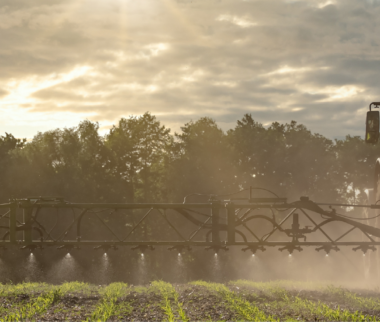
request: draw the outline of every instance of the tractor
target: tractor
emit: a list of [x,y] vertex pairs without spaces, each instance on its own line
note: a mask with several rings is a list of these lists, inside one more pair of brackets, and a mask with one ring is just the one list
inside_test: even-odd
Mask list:
[[[380,102],[372,102],[369,106],[369,110],[367,113],[366,121],[366,125],[365,142],[369,144],[376,144],[379,139],[379,112],[371,109],[380,107]],[[380,199],[380,158],[378,158],[376,162],[375,168],[374,183],[374,199],[375,197],[374,203],[377,203]]]

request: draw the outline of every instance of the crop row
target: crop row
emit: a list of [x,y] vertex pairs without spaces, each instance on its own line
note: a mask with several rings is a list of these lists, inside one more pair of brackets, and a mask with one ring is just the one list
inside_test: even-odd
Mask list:
[[[12,295],[24,294],[25,291],[33,294],[34,292],[44,290],[44,292],[39,296],[35,297],[32,301],[25,303],[22,302],[14,305],[7,309],[3,317],[0,321],[8,322],[29,320],[33,320],[44,313],[49,307],[58,302],[59,302],[62,297],[69,292],[84,291],[88,289],[89,285],[84,283],[76,282],[65,283],[58,287],[45,284],[30,283],[26,283],[18,285],[13,285],[2,288],[2,294]],[[1,311],[5,311],[4,307]]]
[[[377,316],[380,312],[380,301],[375,297],[364,297],[354,292],[342,288],[323,285],[303,288],[310,292],[314,291],[323,299],[307,298],[299,288],[295,289],[289,282],[279,282],[259,283],[239,280],[226,285],[201,281],[193,282],[186,286],[190,288],[189,295],[198,291],[206,303],[208,294],[213,294],[223,305],[223,309],[232,312],[233,320],[256,321],[289,321],[312,320],[345,321],[379,321]],[[183,296],[180,289],[168,283],[161,281],[154,281],[148,288],[128,286],[124,283],[113,283],[105,287],[96,287],[88,284],[77,282],[65,283],[58,286],[41,283],[24,283],[16,285],[0,285],[0,297],[4,302],[0,309],[0,320],[5,322],[38,320],[59,311],[59,305],[68,295],[79,294],[84,298],[91,297],[96,299],[93,307],[89,307],[85,320],[92,321],[126,320],[135,309],[136,294],[153,294],[158,303],[157,307],[166,321],[189,321],[191,312],[190,297]],[[324,297],[333,298],[335,302],[325,302]],[[217,312],[222,316],[224,312]],[[201,301],[200,308],[204,307]],[[366,314],[361,312],[366,309]],[[135,295],[131,296],[132,290]],[[337,304],[336,300],[343,305]]]

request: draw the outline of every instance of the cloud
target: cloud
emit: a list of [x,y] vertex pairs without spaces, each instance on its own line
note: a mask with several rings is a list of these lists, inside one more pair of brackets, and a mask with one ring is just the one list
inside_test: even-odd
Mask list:
[[0,89],[0,97],[6,96],[8,93],[9,92],[1,88]]
[[227,15],[221,15],[215,20],[220,21],[226,21],[236,25],[240,27],[245,28],[252,27],[257,25],[258,24],[242,17]]
[[[52,128],[72,125],[71,119],[87,118],[99,121],[105,129],[120,118],[149,111],[157,115],[164,124],[178,131],[181,124],[205,116],[213,117],[225,127],[231,126],[246,113],[251,113],[256,120],[266,124],[276,121],[287,122],[293,119],[328,137],[343,137],[348,133],[358,135],[362,133],[365,109],[371,101],[378,101],[379,49],[379,26],[375,23],[380,11],[380,2],[367,0],[305,1],[260,0],[250,1],[226,0],[222,2],[157,0],[139,1],[46,1],[6,0],[0,2],[0,62],[2,69],[0,76],[0,113],[17,113],[20,124],[41,118],[48,121]],[[17,136],[31,136],[40,128],[38,121],[25,132],[11,119],[6,126],[10,133],[13,125]],[[61,117],[65,113],[71,117]]]

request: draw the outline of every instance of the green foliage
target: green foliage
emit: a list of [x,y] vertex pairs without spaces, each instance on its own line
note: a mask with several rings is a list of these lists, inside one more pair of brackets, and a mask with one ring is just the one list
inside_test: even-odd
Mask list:
[[38,315],[40,315],[46,311],[50,306],[58,302],[61,298],[63,294],[60,288],[56,288],[47,293],[45,293],[38,297],[33,301],[29,303],[24,304],[19,311],[10,313],[3,319],[0,321],[9,322],[25,320],[32,320],[36,319]]
[[75,281],[71,282],[67,282],[60,285],[60,288],[63,294],[74,293],[79,292],[82,294],[90,294],[95,288],[95,286],[82,282]]
[[191,284],[205,287],[220,294],[229,304],[231,309],[238,313],[239,316],[245,321],[278,321],[271,316],[268,316],[256,306],[243,299],[233,292],[226,287],[225,285],[216,283],[209,283],[202,281],[196,281]]
[[293,312],[293,314],[298,312],[302,312],[302,310],[306,310],[310,314],[321,319],[325,319],[329,321],[367,321],[377,321],[376,317],[365,315],[358,311],[351,313],[350,311],[342,309],[339,306],[335,309],[330,308],[329,306],[319,301],[318,302],[314,302],[306,299],[302,299],[298,297],[288,298],[283,298],[288,310]]
[[257,282],[245,280],[238,280],[236,281],[232,281],[228,283],[239,287],[247,287],[260,290],[261,291],[265,291],[275,289],[281,289],[283,288],[289,290],[303,289],[306,290],[321,290],[327,287],[330,284],[323,282],[301,281],[280,280],[265,282]]
[[320,283],[297,282],[285,281],[261,282],[255,282],[240,280],[235,282],[231,282],[232,285],[257,289],[265,293],[274,299],[270,304],[271,310],[279,310],[287,312],[292,315],[300,315],[304,314],[319,319],[331,321],[377,321],[376,317],[363,314],[359,311],[351,312],[348,310],[338,307],[333,309],[326,304],[319,301],[312,301],[307,299],[303,299],[298,296],[293,296],[283,287],[286,287],[294,289],[298,287],[309,289],[314,289],[325,290],[324,293],[329,293],[347,300],[355,307],[367,308],[375,309],[380,307],[374,304],[380,302],[359,297],[350,292],[346,291],[341,288],[330,286],[327,287]]
[[32,296],[40,294],[40,295],[34,298],[29,302],[21,304],[23,305],[13,312],[9,312],[5,318],[0,320],[6,322],[25,320],[33,320],[43,313],[51,306],[59,302],[64,295],[70,292],[81,292],[86,293],[91,288],[88,284],[81,282],[68,282],[58,286],[51,285],[44,283],[31,283],[9,284],[0,285],[1,291],[1,296],[15,296],[25,294]]
[[378,298],[366,297],[362,297],[352,292],[341,287],[337,287],[330,285],[325,289],[325,293],[333,295],[335,297],[339,298],[344,301],[348,305],[360,309],[376,310],[380,310],[380,301]]
[[109,169],[111,174],[120,182],[125,181],[125,187],[130,190],[129,201],[153,200],[159,198],[160,189],[157,189],[161,180],[163,163],[168,153],[168,149],[172,142],[172,138],[169,133],[171,129],[167,129],[158,122],[155,117],[146,112],[142,117],[131,117],[128,119],[123,118],[119,121],[118,126],[113,126],[106,138],[105,144],[111,152],[111,156]]
[[117,303],[118,299],[125,295],[127,284],[123,283],[112,283],[99,292],[104,296],[100,302],[97,306],[91,317],[88,321],[107,321],[111,317],[120,315],[126,311],[126,307],[123,307],[123,305]]
[[185,195],[196,192],[206,194],[231,192],[231,189],[236,189],[234,175],[237,164],[233,164],[231,147],[228,143],[225,133],[219,128],[214,120],[204,117],[195,122],[192,121],[181,127],[182,134],[175,134],[176,141],[174,147],[174,159],[171,165],[170,172],[168,172],[168,180],[167,185],[172,187],[172,197],[176,200],[182,200]]
[[167,317],[168,322],[172,322],[176,321],[175,314],[176,312],[179,316],[179,320],[185,322],[189,321],[188,317],[183,309],[183,304],[179,300],[179,295],[171,284],[161,281],[154,281],[152,284],[153,289],[155,289],[160,292],[163,298],[163,302],[161,307],[165,313]]
[[[222,284],[199,281],[191,283],[206,288],[221,297],[229,310],[236,312],[238,319],[246,321],[292,321],[307,320],[330,321],[353,321],[357,322],[378,321],[376,317],[361,312],[370,310],[375,314],[380,311],[379,300],[376,298],[364,297],[354,292],[338,287],[316,283],[300,282],[294,284],[290,281],[255,282],[241,280],[230,283],[231,289]],[[113,283],[105,287],[98,287],[79,282],[69,282],[58,286],[41,283],[23,283],[14,285],[10,284],[2,285],[2,296],[16,299],[13,306],[6,305],[0,309],[1,315],[0,322],[29,321],[43,320],[48,317],[43,315],[51,308],[58,313],[63,309],[59,305],[65,295],[71,293],[90,294],[95,290],[101,295],[101,299],[87,321],[126,320],[132,312],[134,303],[123,298],[130,289],[125,283]],[[145,294],[152,292],[160,294],[162,299],[159,305],[166,316],[166,321],[189,321],[182,302],[176,289],[169,283],[161,281],[154,281],[150,288],[134,287],[133,290]],[[335,302],[329,304],[319,300],[311,300],[303,297],[295,292],[297,288],[308,289],[317,289],[320,296],[328,295]],[[28,295],[30,299],[20,301],[15,298],[21,295]],[[341,308],[335,301],[341,302],[350,309]],[[261,292],[264,293],[265,302],[262,302]],[[248,290],[260,292],[252,295]],[[231,291],[238,287],[239,291]],[[146,312],[149,306],[142,311]]]
[[243,119],[238,121],[236,127],[228,132],[229,141],[234,150],[235,164],[239,164],[237,175],[239,183],[244,186],[269,187],[280,194],[292,197],[297,197],[302,194],[311,196],[315,199],[322,196],[337,198],[336,183],[336,158],[334,142],[318,134],[313,134],[304,126],[294,121],[284,124],[274,123],[266,129],[260,124],[254,121],[250,114],[245,114]]
[[332,141],[319,134],[313,133],[304,126],[294,121],[283,124],[274,122],[267,128],[254,120],[250,114],[243,115],[234,128],[225,133],[212,119],[204,117],[187,123],[181,128],[182,132],[174,135],[149,112],[139,117],[122,118],[105,136],[99,135],[99,124],[84,120],[77,127],[53,130],[37,134],[31,142],[14,138],[10,133],[0,137],[0,178],[7,190],[2,194],[4,201],[11,196],[42,195],[46,194],[61,195],[70,200],[122,202],[159,201],[179,201],[187,194],[198,192],[207,194],[232,192],[241,187],[264,186],[289,197],[305,194],[315,199],[325,199],[351,201],[353,197],[353,188],[362,191],[370,186],[375,161],[378,156],[377,148],[366,144],[361,138],[348,136],[343,140]]
[[24,294],[35,294],[43,292],[47,292],[49,290],[53,288],[53,286],[45,283],[37,283],[23,282],[25,283],[13,284],[0,284],[0,296],[6,296]]

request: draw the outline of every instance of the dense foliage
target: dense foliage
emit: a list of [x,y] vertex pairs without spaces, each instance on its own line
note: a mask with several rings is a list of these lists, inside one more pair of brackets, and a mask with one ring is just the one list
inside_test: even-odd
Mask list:
[[211,119],[206,117],[187,123],[181,128],[182,132],[174,135],[149,112],[140,117],[123,118],[104,136],[99,135],[99,124],[85,120],[76,127],[60,129],[39,133],[29,142],[18,139],[8,133],[0,138],[0,162],[1,198],[3,202],[12,197],[22,197],[34,195],[57,195],[71,201],[94,202],[149,202],[156,201],[177,202],[182,201],[184,196],[191,193],[224,194],[252,186],[267,188],[291,199],[306,195],[317,201],[354,201],[354,190],[357,195],[372,187],[372,177],[375,161],[380,154],[377,147],[366,145],[361,138],[348,136],[343,140],[331,140],[319,134],[313,133],[304,126],[293,121],[288,124],[272,123],[267,129],[247,114],[227,134]]

